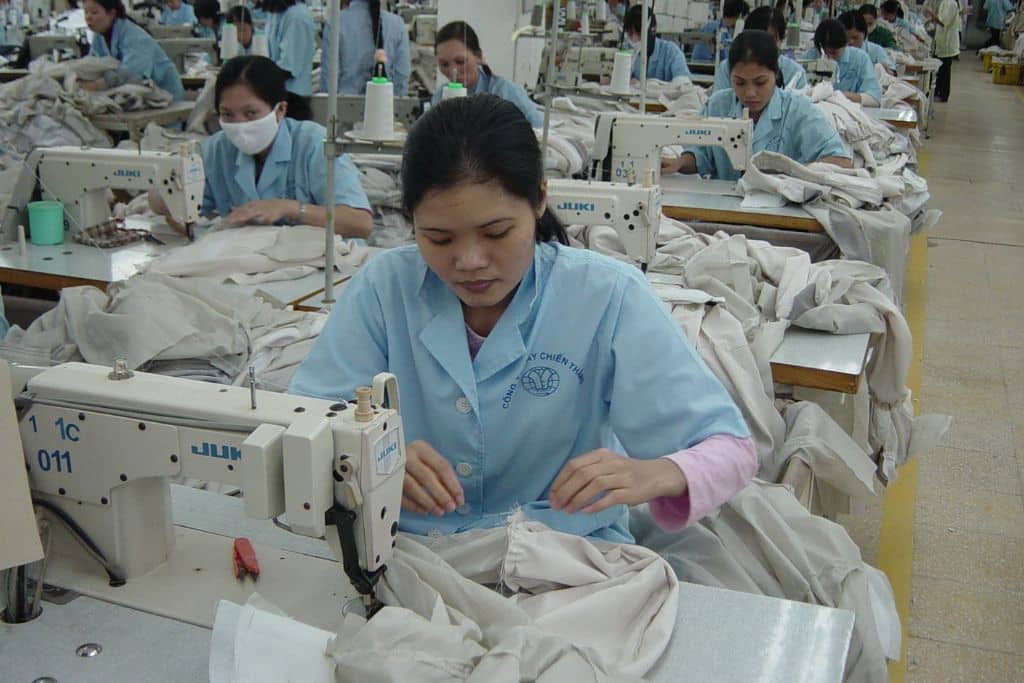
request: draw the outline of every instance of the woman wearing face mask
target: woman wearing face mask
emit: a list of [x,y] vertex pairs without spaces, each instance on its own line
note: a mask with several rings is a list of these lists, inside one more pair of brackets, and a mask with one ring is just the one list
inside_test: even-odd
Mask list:
[[889,73],[895,75],[896,71],[896,64],[883,47],[867,40],[868,29],[865,21],[860,13],[856,11],[848,11],[839,16],[838,21],[845,27],[849,46],[863,50],[869,57],[873,65],[881,64]]
[[[775,39],[780,51],[779,64],[782,75],[782,83],[784,87],[792,89],[801,89],[807,86],[806,70],[800,64],[781,53],[782,43],[785,38],[787,26],[780,10],[765,6],[753,10],[745,21],[744,30],[759,30],[766,31]],[[716,70],[716,76],[714,86],[714,92],[732,89],[731,72],[728,59],[721,61]]]
[[[373,229],[369,203],[360,183],[358,171],[346,156],[337,158],[335,186],[331,192],[326,186],[326,163],[323,147],[326,132],[323,126],[311,121],[297,121],[285,116],[288,108],[287,74],[270,60],[259,55],[232,58],[220,69],[215,86],[215,105],[220,118],[221,131],[207,138],[201,145],[206,179],[202,210],[204,214],[217,213],[232,225],[294,224],[326,226],[326,202],[333,201],[336,209],[334,231],[342,236],[366,238]],[[151,206],[159,214],[168,216],[156,195],[150,195]]]
[[301,0],[262,0],[262,7],[268,14],[266,22],[266,35],[270,58],[290,75],[286,88],[297,97],[291,99],[292,106],[290,113],[295,119],[306,120],[311,118],[310,99],[313,91],[312,78],[313,57],[316,47],[315,37],[316,31],[311,11]]
[[[409,38],[405,23],[397,14],[382,10],[380,0],[351,0],[340,13],[339,67],[338,80],[339,94],[365,94],[367,81],[373,76],[377,62],[384,64],[386,76],[392,81],[394,96],[407,96],[411,65]],[[323,93],[328,91],[327,68],[321,68],[320,79],[320,89]],[[325,30],[323,54],[330,54],[330,32],[326,26]]]
[[650,502],[657,521],[676,529],[696,520],[734,495],[754,474],[758,462],[748,431],[731,398],[701,360],[636,267],[592,252],[568,247],[565,232],[546,206],[541,152],[533,130],[511,102],[484,94],[442,102],[414,125],[406,143],[402,172],[403,204],[413,220],[417,244],[381,253],[355,276],[330,315],[326,327],[294,377],[290,392],[317,397],[348,398],[378,372],[394,372],[402,392],[404,429],[408,443],[401,529],[418,534],[452,533],[501,525],[517,509],[559,531],[630,543],[627,505]]
[[847,98],[868,107],[879,107],[882,97],[881,88],[875,74],[871,58],[861,49],[849,46],[846,30],[838,20],[828,19],[820,23],[814,34],[814,47],[801,56],[807,60],[816,60],[824,56],[837,62],[837,70],[835,78],[835,89],[844,93]]
[[[703,107],[702,116],[739,118],[746,108],[754,124],[751,154],[766,150],[783,154],[801,163],[825,162],[846,168],[852,167],[851,156],[845,149],[841,140],[822,112],[804,95],[778,87],[779,71],[779,56],[775,39],[764,31],[746,30],[737,36],[730,49],[729,59],[732,90],[715,92]],[[682,173],[708,175],[715,179],[736,180],[741,176],[732,166],[723,150],[718,147],[688,147],[678,159],[663,159],[662,173],[678,171]]]
[[170,93],[174,101],[184,100],[184,87],[173,63],[156,41],[143,29],[128,18],[122,0],[84,0],[84,11],[87,27],[95,34],[90,50],[90,55],[98,57],[113,57],[120,62],[120,68],[115,71],[106,72],[99,80],[78,82],[81,88],[91,91],[103,90],[142,79],[152,80],[156,86]]
[[[510,101],[517,106],[534,128],[543,127],[543,115],[521,86],[513,82],[495,75],[485,62],[476,32],[466,22],[456,21],[446,25],[436,34],[435,46],[438,68],[450,81],[460,83],[466,87],[470,94],[489,93]],[[438,88],[433,97],[433,105],[440,103],[443,97],[443,88]]]
[[[650,11],[648,15],[649,20],[647,50],[648,54],[647,69],[647,78],[669,82],[680,76],[689,78],[691,74],[686,62],[682,49],[676,44],[657,37],[654,11]],[[636,4],[627,11],[623,26],[624,34],[628,40],[628,47],[636,51],[633,61],[631,78],[635,80],[640,80],[642,60],[639,51],[642,45],[641,30],[643,7]]]

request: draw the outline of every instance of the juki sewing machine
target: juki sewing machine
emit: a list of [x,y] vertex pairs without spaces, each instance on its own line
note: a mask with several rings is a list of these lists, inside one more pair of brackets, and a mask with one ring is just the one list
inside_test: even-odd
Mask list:
[[186,55],[205,52],[209,55],[211,64],[217,64],[218,56],[215,39],[190,36],[180,36],[161,38],[156,41],[174,64],[179,73],[185,73],[185,59]]
[[18,225],[28,226],[25,208],[38,195],[43,199],[61,201],[64,205],[66,218],[74,231],[98,225],[109,219],[112,213],[107,198],[107,189],[157,192],[175,219],[187,227],[199,220],[205,182],[205,177],[201,154],[192,144],[183,144],[177,152],[162,152],[114,149],[67,147],[36,148],[26,160],[3,218],[1,235],[8,240],[16,239]]
[[[50,368],[13,367],[14,399],[33,503],[53,522],[48,574],[71,578],[69,588],[128,606],[201,625],[209,625],[215,605],[237,582],[229,571],[192,576],[197,563],[211,564],[209,554],[222,552],[226,563],[232,539],[173,527],[169,478],[181,475],[241,488],[246,516],[266,521],[285,515],[287,530],[306,537],[326,539],[348,578],[334,595],[302,595],[301,575],[290,576],[285,549],[263,553],[260,589],[275,581],[328,613],[341,612],[342,602],[359,594],[370,616],[378,606],[373,589],[392,556],[401,503],[405,464],[405,443],[395,376],[377,374],[371,387],[356,388],[355,402],[321,400],[129,371],[121,360],[112,368],[73,362]],[[177,588],[190,595],[174,595]]]
[[58,61],[66,55],[71,59],[80,58],[83,53],[82,46],[89,46],[83,31],[72,34],[38,33],[28,36],[29,54],[29,59],[34,60],[44,55],[53,55],[57,58],[53,61]]
[[[598,82],[604,77],[611,77],[618,48],[570,45],[562,50],[557,63],[555,79],[556,83],[571,86],[576,86],[583,82],[590,81]],[[541,64],[547,64],[546,47],[542,57]],[[542,67],[540,73],[541,83],[546,77]]]
[[812,85],[825,81],[833,81],[837,71],[837,62],[824,56],[819,59],[807,62],[803,64],[807,74],[808,83]]
[[[338,106],[337,111],[338,116],[339,132],[351,130],[358,124],[363,123],[366,99],[365,95],[337,95]],[[408,130],[422,113],[422,104],[418,97],[410,97],[394,96],[393,101],[393,106],[395,121],[403,124]],[[328,95],[324,93],[316,93],[310,99],[310,104],[313,120],[327,127],[327,115]]]

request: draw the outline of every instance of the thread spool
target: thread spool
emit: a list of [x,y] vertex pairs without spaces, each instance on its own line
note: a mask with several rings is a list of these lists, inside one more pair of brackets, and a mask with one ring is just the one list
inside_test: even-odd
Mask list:
[[602,0],[599,0],[597,3],[595,19],[600,22],[604,22],[607,21],[607,3]]
[[239,46],[237,28],[233,23],[228,23],[223,26],[220,44],[220,57],[223,62],[235,57],[239,54]]
[[360,137],[371,140],[389,140],[394,138],[394,111],[393,84],[385,78],[376,77],[367,82],[366,88],[363,125]]
[[585,35],[588,35],[590,32],[590,12],[588,7],[584,7],[582,10],[581,22],[580,27],[580,32]]
[[576,0],[568,0],[566,7],[566,21],[575,21],[577,18],[577,13]]
[[261,32],[258,32],[253,35],[251,54],[260,56],[269,57],[269,52],[268,41],[265,33]]
[[371,407],[372,388],[368,387],[357,387],[355,391],[356,395],[357,405],[354,414],[355,422],[368,422],[372,421],[374,413]]
[[463,84],[456,82],[449,82],[444,88],[442,96],[442,101],[459,97],[464,97],[468,95],[468,90]]
[[617,94],[629,94],[630,77],[632,68],[633,52],[619,50],[615,56],[610,88],[612,93]]

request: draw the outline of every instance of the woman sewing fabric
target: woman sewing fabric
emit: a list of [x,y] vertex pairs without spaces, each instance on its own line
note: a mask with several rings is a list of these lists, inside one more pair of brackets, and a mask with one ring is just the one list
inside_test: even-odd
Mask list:
[[238,56],[246,56],[251,54],[254,32],[254,19],[248,8],[243,5],[238,5],[231,8],[225,16],[225,21],[232,24],[236,27],[236,31],[238,42]]
[[[647,78],[670,82],[681,75],[690,78],[691,74],[682,50],[678,45],[657,37],[655,13],[651,11],[648,16],[647,69]],[[640,80],[642,60],[639,52],[642,44],[642,18],[643,6],[635,5],[628,10],[625,16],[623,28],[624,34],[630,43],[628,48],[635,50],[631,76],[632,80]]]
[[[743,0],[726,0],[723,7],[721,19],[710,21],[701,28],[702,33],[717,34],[720,29],[724,29],[723,39],[719,51],[719,60],[727,58],[730,43],[734,36],[737,23],[741,17],[746,17],[750,10],[749,5]],[[704,43],[697,43],[694,48],[692,55],[693,61],[716,61],[714,48]]]
[[[446,25],[436,34],[435,49],[439,71],[451,81],[460,83],[467,88],[470,94],[489,93],[510,101],[517,106],[534,128],[543,127],[543,116],[522,87],[513,82],[495,75],[485,62],[477,34],[469,25],[460,20]],[[438,88],[433,97],[433,104],[437,105],[443,98],[443,88]]]
[[[779,61],[783,86],[792,89],[801,89],[807,86],[806,70],[799,63],[782,54],[782,44],[785,39],[787,26],[784,18],[780,10],[765,6],[755,9],[750,13],[745,21],[744,30],[759,30],[766,31],[775,39],[780,52]],[[716,69],[714,88],[715,92],[732,89],[731,72],[728,58],[719,63]]]
[[868,28],[863,16],[858,11],[849,11],[839,15],[838,20],[846,31],[849,46],[863,50],[869,57],[873,65],[881,64],[889,73],[895,75],[896,71],[896,66],[894,61],[882,46],[867,40]]
[[[382,10],[380,0],[351,0],[339,15],[340,23],[338,89],[340,94],[365,94],[366,84],[374,74],[377,62],[383,63],[386,75],[392,82],[394,94],[398,96],[407,96],[411,67],[410,45],[405,22],[396,14]],[[320,76],[320,90],[325,93],[328,89],[328,75],[326,65],[322,65]],[[325,27],[323,54],[331,54],[331,32]]]
[[186,3],[181,0],[167,0],[166,5],[162,11],[159,23],[166,26],[195,26],[196,22],[196,15],[191,4]]
[[863,50],[849,46],[846,30],[841,22],[834,19],[828,19],[820,23],[814,33],[814,47],[802,55],[804,59],[815,60],[824,56],[837,62],[837,70],[835,80],[835,89],[844,93],[848,99],[870,107],[879,107],[882,97],[881,88],[874,71],[871,59]]
[[197,23],[195,32],[197,37],[204,38],[212,38],[218,41],[220,40],[222,31],[221,29],[223,17],[220,11],[220,5],[219,0],[196,0],[195,5],[195,11]]
[[[852,166],[852,161],[841,140],[824,115],[805,95],[780,88],[779,55],[775,39],[764,31],[745,30],[737,36],[730,49],[729,59],[732,90],[716,92],[707,102],[702,111],[704,116],[739,118],[746,108],[754,124],[751,153],[767,150],[783,154],[801,163],[821,161],[848,168]],[[662,159],[662,172],[709,175],[715,179],[736,180],[741,176],[732,166],[723,149],[716,147],[688,147],[677,159]]]
[[173,63],[156,41],[143,29],[128,18],[123,0],[85,0],[83,5],[87,27],[95,34],[89,54],[96,57],[112,57],[120,61],[120,68],[114,71],[107,71],[99,80],[79,82],[81,88],[91,91],[109,89],[128,82],[149,79],[158,87],[170,93],[174,101],[184,100],[184,90],[181,80]]
[[758,467],[754,447],[739,411],[635,267],[589,251],[568,247],[565,231],[546,207],[541,152],[533,130],[512,102],[483,94],[441,102],[416,123],[407,140],[402,172],[403,205],[412,218],[417,244],[380,253],[352,279],[291,385],[292,393],[332,399],[347,398],[381,371],[397,374],[408,450],[401,528],[412,533],[434,535],[499,526],[517,509],[559,531],[630,543],[627,506],[650,501],[659,522],[677,529],[704,516],[744,486]]
[[[215,104],[222,130],[203,141],[202,152],[206,179],[202,210],[204,214],[217,213],[231,225],[249,225],[294,224],[326,226],[327,201],[334,201],[336,210],[334,230],[342,236],[365,238],[371,233],[372,225],[369,202],[360,184],[358,171],[346,156],[337,158],[335,186],[330,193],[326,186],[326,163],[323,147],[326,131],[323,126],[311,121],[297,121],[287,116],[289,94],[284,85],[289,75],[267,58],[258,55],[232,58],[220,69],[215,86]],[[171,219],[157,197],[151,194],[150,203],[154,211]]]
[[262,8],[269,14],[265,26],[270,59],[291,75],[285,87],[298,98],[291,99],[290,115],[299,121],[312,118],[309,101],[313,93],[312,76],[313,57],[316,47],[316,31],[312,14],[308,6],[299,0],[262,0]]

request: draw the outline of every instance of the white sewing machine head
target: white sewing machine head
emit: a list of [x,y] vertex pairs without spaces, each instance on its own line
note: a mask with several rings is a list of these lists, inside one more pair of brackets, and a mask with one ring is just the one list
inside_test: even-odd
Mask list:
[[156,152],[114,149],[69,147],[36,148],[27,159],[11,197],[3,222],[3,236],[9,240],[16,238],[18,224],[28,226],[24,212],[27,205],[39,193],[42,199],[60,201],[64,204],[65,216],[73,232],[100,224],[111,218],[111,209],[107,197],[107,189],[117,189],[155,192],[161,197],[174,218],[185,226],[199,221],[205,182],[204,168],[200,152],[192,144],[185,144],[176,152]]
[[812,85],[822,81],[833,81],[837,72],[838,65],[836,61],[830,58],[824,57],[809,62],[804,65],[807,73],[808,81]]

